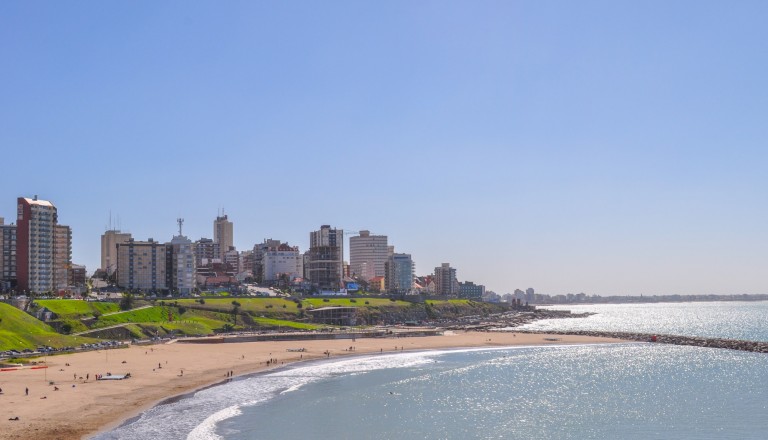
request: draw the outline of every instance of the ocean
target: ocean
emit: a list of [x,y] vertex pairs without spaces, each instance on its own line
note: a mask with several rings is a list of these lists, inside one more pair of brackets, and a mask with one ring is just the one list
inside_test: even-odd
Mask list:
[[[319,438],[354,439],[765,439],[768,428],[768,355],[727,350],[642,343],[473,349],[373,355],[305,363],[275,371],[239,378],[154,407],[113,431],[95,436],[97,440],[116,439],[296,439]],[[713,327],[743,326],[744,322],[723,323],[733,314],[722,314]],[[754,303],[720,303],[736,309],[766,306]],[[657,311],[660,321],[669,322],[659,306]],[[671,313],[680,316],[675,303]],[[705,311],[692,314],[700,317]]]
[[659,303],[645,304],[608,304],[559,306],[547,306],[542,308],[562,310],[570,310],[574,313],[591,312],[597,314],[584,318],[573,318],[542,320],[520,327],[522,329],[550,331],[563,330],[592,330],[666,334],[761,341],[768,341],[768,301],[748,302],[727,302]]

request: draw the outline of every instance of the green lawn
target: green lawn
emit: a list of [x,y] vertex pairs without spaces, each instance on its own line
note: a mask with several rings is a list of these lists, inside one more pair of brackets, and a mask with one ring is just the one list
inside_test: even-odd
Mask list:
[[303,300],[304,307],[308,307],[310,305],[316,308],[333,306],[356,307],[368,307],[395,306],[408,307],[412,303],[405,301],[394,301],[384,298],[329,298],[325,299],[317,298],[311,298]]
[[447,300],[430,300],[424,301],[427,303],[432,305],[455,304],[465,305],[469,305],[473,302],[472,301],[467,299],[451,299]]
[[38,306],[47,308],[60,317],[65,318],[71,318],[88,317],[93,316],[95,312],[102,314],[119,311],[119,304],[108,302],[95,302],[71,299],[62,299],[60,300],[36,300],[35,302]]
[[[156,306],[153,307],[105,316],[100,317],[96,323],[92,328],[98,328],[125,323],[144,323],[163,322],[168,321],[169,315],[169,308]],[[174,310],[171,310],[173,317],[177,317],[178,313]]]
[[256,314],[270,312],[275,312],[297,314],[298,310],[296,303],[282,298],[203,298],[205,304],[201,304],[194,299],[183,299],[175,300],[169,303],[177,302],[179,306],[186,305],[190,305],[218,311],[227,312],[231,311],[233,307],[232,302],[235,301],[240,303],[240,310],[244,312],[251,312]]
[[66,336],[55,332],[51,327],[28,314],[8,304],[0,303],[0,351],[29,348],[33,349],[38,346],[50,346],[55,347],[74,346],[97,341],[92,338]]
[[[202,335],[209,334],[231,322],[231,316],[227,313],[211,311],[204,311],[187,308],[184,314],[180,313],[179,308],[166,305],[167,306],[158,306],[101,317],[93,327],[94,329],[127,323],[135,323],[141,328],[158,331],[163,334],[167,331],[175,330],[188,335]],[[169,313],[173,319],[169,321]]]
[[282,320],[265,318],[254,318],[254,321],[259,325],[267,327],[271,327],[278,328],[282,327],[286,329],[312,330],[316,330],[321,328],[325,326],[291,321]]

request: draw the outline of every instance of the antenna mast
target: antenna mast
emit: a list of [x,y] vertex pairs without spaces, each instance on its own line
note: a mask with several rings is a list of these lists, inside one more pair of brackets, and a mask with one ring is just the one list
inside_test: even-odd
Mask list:
[[182,228],[184,220],[183,218],[177,218],[177,222],[179,227],[179,236],[182,236]]

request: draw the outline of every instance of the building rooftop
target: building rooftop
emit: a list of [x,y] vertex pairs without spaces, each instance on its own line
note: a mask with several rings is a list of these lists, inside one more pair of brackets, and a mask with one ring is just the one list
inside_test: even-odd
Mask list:
[[31,205],[45,206],[50,207],[54,207],[54,205],[50,202],[45,200],[41,200],[36,198],[24,198],[25,201]]

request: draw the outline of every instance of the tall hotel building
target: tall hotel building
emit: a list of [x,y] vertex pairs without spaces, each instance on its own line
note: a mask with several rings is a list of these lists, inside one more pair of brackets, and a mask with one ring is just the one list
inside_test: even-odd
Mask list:
[[[68,227],[61,226],[57,228],[57,209],[50,201],[39,200],[36,195],[34,198],[18,198],[17,203],[16,248],[16,273],[18,290],[36,293],[52,292],[59,287],[66,287],[68,270],[71,263],[71,233]],[[63,280],[64,286],[57,285]]]
[[310,235],[310,247],[308,251],[308,263],[307,274],[310,282],[322,290],[336,290],[342,287],[343,273],[343,230],[332,228],[328,225],[323,225],[320,230],[311,232]]
[[385,276],[385,264],[388,258],[389,252],[386,235],[370,235],[370,231],[364,230],[359,234],[361,235],[350,238],[350,272],[355,275],[365,280],[369,280],[375,277]]
[[217,217],[213,224],[214,228],[214,236],[213,241],[219,245],[219,254],[217,257],[224,261],[225,259],[225,254],[234,246],[233,241],[233,223],[229,221],[227,215],[217,216]]
[[112,229],[113,230],[107,230],[101,237],[101,269],[109,275],[113,275],[117,269],[117,245],[124,243],[131,239],[131,234]]

